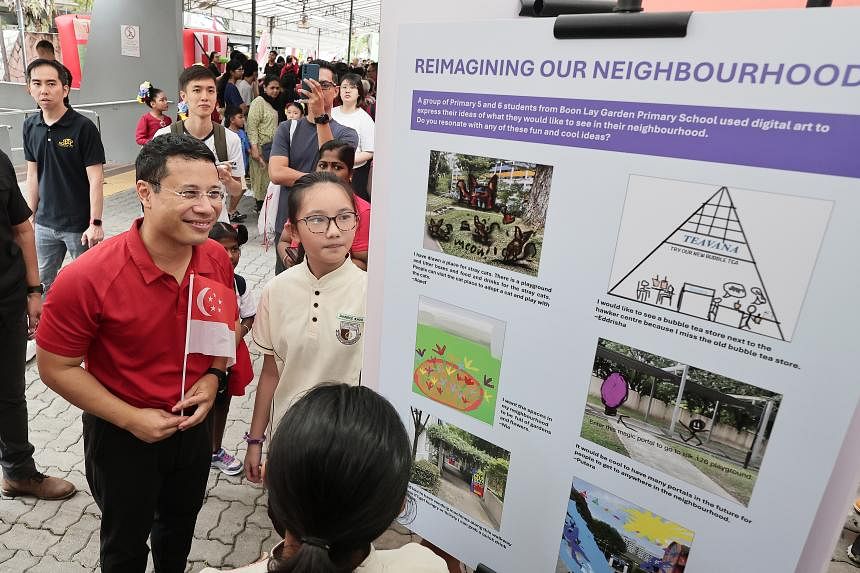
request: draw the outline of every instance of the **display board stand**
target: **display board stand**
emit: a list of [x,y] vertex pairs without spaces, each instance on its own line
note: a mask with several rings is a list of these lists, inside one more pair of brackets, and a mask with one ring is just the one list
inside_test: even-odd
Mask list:
[[839,367],[858,341],[851,327],[860,313],[850,301],[860,286],[860,269],[843,263],[860,237],[853,218],[860,206],[860,168],[854,156],[860,141],[860,66],[850,59],[860,48],[853,34],[860,10],[718,14],[647,14],[626,2],[625,13],[605,13],[605,2],[592,2],[584,15],[561,15],[563,1],[522,6],[557,18],[421,23],[403,6],[397,18],[383,18],[385,71],[379,112],[374,211],[370,284],[365,379],[395,403],[411,433],[415,466],[410,493],[418,509],[412,530],[479,571],[597,573],[615,571],[823,571],[859,474],[859,385]]

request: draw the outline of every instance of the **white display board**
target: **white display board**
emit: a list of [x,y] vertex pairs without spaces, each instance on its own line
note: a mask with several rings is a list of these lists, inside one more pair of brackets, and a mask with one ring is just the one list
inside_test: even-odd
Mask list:
[[858,475],[857,411],[860,391],[851,359],[856,350],[860,275],[853,247],[860,242],[860,161],[860,70],[859,9],[693,14],[686,39],[555,40],[550,19],[399,24],[384,34],[396,36],[396,58],[386,64],[380,123],[383,138],[375,171],[371,285],[366,378],[396,404],[413,436],[421,486],[411,486],[418,514],[411,528],[473,567],[481,562],[498,572],[723,571],[821,571]]

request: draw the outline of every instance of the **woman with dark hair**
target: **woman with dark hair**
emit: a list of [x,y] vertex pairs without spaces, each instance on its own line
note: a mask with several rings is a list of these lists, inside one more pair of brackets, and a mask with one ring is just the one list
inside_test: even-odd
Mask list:
[[260,211],[269,185],[269,178],[267,165],[271,152],[271,146],[278,124],[286,119],[286,115],[280,101],[281,88],[278,76],[265,76],[261,94],[251,102],[246,122],[245,129],[251,145],[250,153],[251,157],[250,168],[250,185],[256,201],[257,210]]
[[356,194],[369,202],[370,198],[368,191],[368,181],[374,152],[375,126],[374,120],[370,116],[362,107],[366,93],[361,77],[355,74],[347,73],[340,81],[340,96],[343,104],[332,109],[331,116],[335,121],[356,131],[359,137],[359,145],[356,151],[352,185]]
[[219,55],[219,51],[211,51],[208,56],[208,68],[213,74],[216,78],[220,76],[222,72],[220,70],[217,64],[217,60]]
[[367,387],[330,384],[313,388],[293,405],[280,422],[271,443],[265,475],[269,498],[268,514],[277,532],[284,535],[284,541],[276,546],[270,558],[237,570],[245,573],[270,572],[311,573],[399,573],[448,573],[448,568],[443,560],[426,547],[411,542],[395,550],[376,550],[372,544],[409,505],[407,491],[412,465],[411,445],[405,428],[396,410],[388,401]]
[[222,115],[227,107],[233,106],[240,107],[243,103],[242,97],[236,85],[236,81],[242,78],[243,72],[243,63],[237,59],[233,59],[227,63],[225,73],[218,79],[216,87],[217,103]]

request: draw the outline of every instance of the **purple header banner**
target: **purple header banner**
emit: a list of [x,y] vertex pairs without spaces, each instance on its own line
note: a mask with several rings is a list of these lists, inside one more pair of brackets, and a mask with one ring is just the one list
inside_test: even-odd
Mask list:
[[414,130],[575,147],[850,177],[860,177],[860,116],[854,115],[664,104],[428,91],[413,91],[411,128]]

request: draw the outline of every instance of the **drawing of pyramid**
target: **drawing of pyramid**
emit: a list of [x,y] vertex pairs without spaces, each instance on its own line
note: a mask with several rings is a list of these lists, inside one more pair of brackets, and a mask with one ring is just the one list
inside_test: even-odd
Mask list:
[[729,191],[726,187],[721,187],[690,216],[685,220],[610,289],[609,294],[690,316],[779,339],[786,340],[772,305]]

